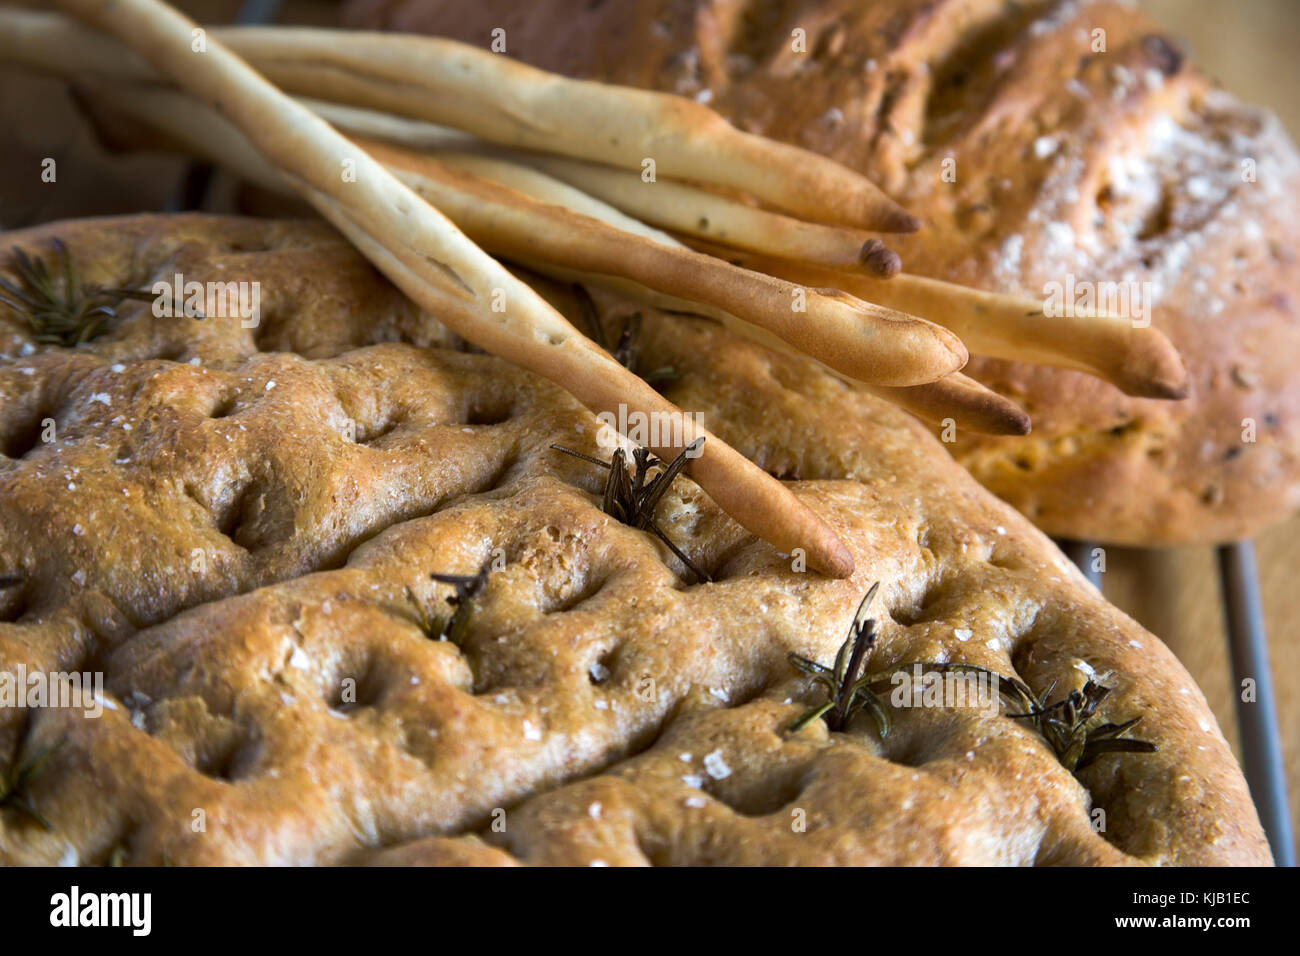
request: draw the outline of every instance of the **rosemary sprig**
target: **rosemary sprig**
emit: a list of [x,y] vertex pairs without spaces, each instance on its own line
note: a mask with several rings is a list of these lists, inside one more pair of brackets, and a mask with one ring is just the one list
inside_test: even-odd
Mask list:
[[891,726],[889,715],[882,702],[869,688],[871,675],[862,675],[868,654],[875,642],[875,621],[864,617],[880,585],[877,581],[868,591],[858,607],[847,638],[838,651],[833,667],[829,668],[794,653],[789,654],[789,661],[799,670],[827,689],[828,699],[825,703],[806,712],[786,727],[789,732],[797,732],[824,715],[831,731],[843,731],[858,711],[864,708],[873,716],[882,738],[887,737]]
[[642,373],[639,369],[639,346],[643,320],[643,315],[639,310],[625,317],[617,341],[612,341],[606,331],[594,302],[586,288],[576,283],[572,288],[580,307],[583,322],[587,327],[589,337],[610,352],[619,364],[636,373],[649,383],[672,380],[678,377],[676,370],[669,365]]
[[0,808],[8,808],[25,815],[49,831],[53,829],[52,824],[32,804],[27,794],[27,789],[33,778],[39,774],[55,751],[62,745],[62,741],[44,750],[26,764],[20,764],[16,759],[0,780]]
[[1020,707],[1022,712],[1004,714],[1009,718],[1029,720],[1065,768],[1072,772],[1085,768],[1105,753],[1157,753],[1157,744],[1123,736],[1142,719],[1138,716],[1120,723],[1090,724],[1100,704],[1114,689],[1091,679],[1054,704],[1047,703],[1056,686],[1052,684],[1038,697],[1024,682],[977,665],[960,662],[907,662],[879,672],[861,673],[875,638],[873,619],[863,620],[867,608],[880,583],[873,584],[861,603],[832,668],[792,653],[788,657],[793,666],[826,688],[828,699],[788,724],[785,730],[795,733],[824,715],[831,731],[843,731],[859,709],[866,709],[873,715],[883,740],[890,732],[890,718],[881,699],[870,688],[889,682],[899,673],[969,673],[993,679],[1000,695],[1008,704]]
[[1052,705],[1045,705],[1051,688],[1024,713],[1007,714],[1014,719],[1028,719],[1048,742],[1062,764],[1072,772],[1087,767],[1103,754],[1113,752],[1150,753],[1159,750],[1154,743],[1122,736],[1141,720],[1141,715],[1120,723],[1106,723],[1088,726],[1098,707],[1113,689],[1089,678],[1082,689],[1072,690],[1066,697]]
[[0,276],[0,301],[25,319],[34,338],[38,343],[72,347],[98,336],[108,321],[116,318],[116,307],[125,299],[152,301],[156,298],[152,293],[141,290],[110,288],[80,283],[73,263],[63,242],[56,238],[51,242],[54,248],[53,270],[41,259],[32,260],[21,248],[13,248],[17,284]]
[[469,576],[432,573],[429,578],[440,583],[452,585],[455,591],[445,599],[454,609],[452,614],[445,620],[440,628],[427,616],[424,609],[408,586],[406,590],[409,598],[417,609],[420,627],[427,637],[450,641],[460,647],[467,632],[473,610],[473,603],[485,587],[492,568],[493,559],[490,555],[476,574]]
[[[616,449],[610,463],[557,444],[549,447],[609,470],[602,501],[602,510],[627,525],[651,532],[665,544],[700,582],[711,582],[710,576],[695,565],[667,536],[655,521],[656,508],[671,484],[684,468],[691,453],[702,446],[705,439],[701,437],[695,440],[666,465],[644,448],[637,447],[633,452],[634,467],[629,467],[623,449]],[[662,469],[651,479],[649,469],[656,466]]]

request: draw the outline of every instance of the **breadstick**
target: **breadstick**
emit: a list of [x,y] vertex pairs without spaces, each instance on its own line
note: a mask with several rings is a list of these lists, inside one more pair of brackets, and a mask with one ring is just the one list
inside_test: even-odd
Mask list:
[[1114,384],[1127,394],[1146,398],[1177,399],[1187,397],[1187,372],[1175,347],[1163,333],[1152,326],[1136,327],[1127,319],[1093,313],[1058,317],[1045,317],[1041,303],[1020,297],[993,293],[902,272],[888,281],[875,281],[864,275],[830,271],[803,264],[732,252],[691,240],[691,246],[741,262],[747,268],[814,284],[831,283],[852,294],[929,319],[957,333],[973,354],[1084,371]]
[[[637,410],[680,415],[680,411],[585,338],[528,287],[471,243],[446,219],[311,112],[280,93],[222,45],[208,37],[206,52],[191,52],[194,23],[157,0],[58,0],[58,4],[137,50],[156,69],[222,112],[275,167],[323,214],[359,242],[364,253],[419,304],[440,316],[455,332],[506,359],[555,381],[595,411],[615,411],[621,404]],[[701,434],[707,438],[702,455],[687,466],[702,488],[739,523],[783,551],[805,548],[810,566],[834,576],[847,577],[853,571],[853,556],[830,528],[784,486],[687,418],[681,446],[655,447],[656,454],[670,458]],[[506,303],[506,312],[492,312],[487,304],[495,298]],[[351,180],[339,175],[351,168]]]
[[[565,78],[462,43],[433,37],[298,27],[215,27],[207,32],[284,90],[441,123],[506,146],[558,153],[641,171],[651,159],[657,176],[686,178],[740,189],[801,217],[885,233],[913,231],[921,224],[865,177],[824,156],[737,130],[709,108],[681,96]],[[22,62],[70,58],[83,70],[137,79],[157,78],[137,62],[119,62],[111,50],[96,49],[95,37],[70,31],[61,19],[4,11],[4,20],[15,32],[5,43]]]
[[750,206],[691,185],[669,181],[646,183],[636,173],[606,165],[538,154],[519,154],[518,159],[535,167],[649,223],[727,246],[779,258],[810,263],[833,269],[866,269],[879,278],[887,278],[899,271],[900,259],[879,240],[857,231],[806,222]]
[[997,435],[1028,435],[1031,430],[1031,417],[1013,402],[959,371],[935,382],[907,388],[887,388],[864,386],[871,393],[903,408],[925,421],[944,427],[951,423],[955,430]]
[[1044,316],[1041,302],[1016,296],[993,293],[920,276],[901,274],[889,283],[874,282],[862,276],[850,276],[850,284],[861,294],[872,295],[872,300],[931,318],[958,333],[973,351],[993,357],[1070,368],[1092,374],[1137,397],[1178,400],[1188,396],[1188,374],[1177,350],[1165,334],[1153,326],[1135,327],[1131,320],[1092,312],[1063,316]]

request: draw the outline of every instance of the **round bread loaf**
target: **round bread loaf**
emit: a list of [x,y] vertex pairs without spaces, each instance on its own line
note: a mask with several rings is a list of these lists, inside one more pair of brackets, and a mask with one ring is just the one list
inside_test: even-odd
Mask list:
[[[256,316],[171,317],[132,301],[79,349],[36,343],[21,316],[0,309],[0,674],[103,674],[102,707],[0,708],[0,772],[20,799],[0,805],[0,863],[430,863],[697,864],[1265,864],[1271,858],[1243,778],[1200,690],[1161,642],[1103,600],[1038,529],[977,484],[914,418],[837,380],[811,360],[773,354],[703,319],[641,310],[640,368],[661,371],[665,394],[790,487],[844,537],[859,568],[853,580],[823,579],[744,532],[686,478],[673,483],[656,514],[666,534],[714,581],[696,584],[662,543],[601,510],[604,470],[549,448],[555,442],[604,458],[595,418],[559,388],[490,356],[461,351],[327,226],[188,215],[58,222],[3,239],[50,265],[58,237],[84,284],[149,290],[155,282],[246,283],[258,293]],[[794,734],[782,728],[824,695],[787,657],[831,664],[868,586],[877,581],[872,672],[915,661],[976,664],[1060,698],[1092,677],[1112,688],[1090,726],[1142,718],[1128,736],[1158,745],[1156,753],[1106,753],[1072,773],[1028,722],[945,699],[889,708],[893,727],[884,738],[865,711],[833,734],[821,720]],[[469,575],[490,568],[459,645],[438,638],[452,592],[430,574]],[[615,330],[629,303],[597,298],[598,313]],[[0,275],[13,282],[16,255],[4,255]]]
[[816,150],[870,175],[927,224],[916,235],[889,238],[909,271],[993,290],[1084,305],[1089,294],[1167,332],[1190,370],[1190,398],[1181,402],[1136,399],[1082,373],[975,357],[966,372],[1021,404],[1033,416],[1034,434],[1018,439],[959,434],[953,453],[979,480],[1053,535],[1139,545],[1183,544],[1247,537],[1300,507],[1300,329],[1296,264],[1300,179],[1295,148],[1272,115],[1241,105],[1191,68],[1177,46],[1127,3],[988,0],[640,0],[629,2],[473,0],[353,0],[346,19],[352,25],[435,33],[486,46],[504,28],[508,55],[562,73],[677,92],[708,103],[742,128]]

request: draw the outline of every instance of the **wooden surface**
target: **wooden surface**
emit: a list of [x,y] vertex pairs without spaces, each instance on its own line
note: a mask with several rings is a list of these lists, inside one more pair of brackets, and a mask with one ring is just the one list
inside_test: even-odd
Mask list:
[[[0,69],[0,121],[9,132],[0,156],[0,229],[74,215],[157,210],[174,194],[182,168],[180,162],[160,157],[115,157],[105,154],[79,120],[61,84]],[[1108,548],[1103,587],[1107,597],[1163,639],[1177,653],[1204,690],[1230,741],[1237,745],[1234,695],[1214,549],[1206,547],[1163,551]],[[1176,35],[1185,37],[1195,63],[1245,99],[1276,109],[1295,136],[1300,133],[1300,0],[1144,0],[1143,6]],[[1297,516],[1258,539],[1258,554],[1274,677],[1278,693],[1293,817],[1300,820],[1300,588],[1292,580],[1293,569],[1300,566],[1300,520]],[[336,7],[326,0],[287,0],[288,20],[329,23]],[[196,0],[178,5],[212,22],[229,21],[238,7],[236,0]],[[60,182],[40,184],[39,163],[46,155],[59,159]]]

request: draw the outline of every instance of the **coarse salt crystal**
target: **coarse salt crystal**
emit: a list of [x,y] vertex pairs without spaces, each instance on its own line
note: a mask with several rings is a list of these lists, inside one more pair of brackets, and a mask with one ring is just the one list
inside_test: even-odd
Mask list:
[[685,806],[689,808],[702,808],[706,807],[708,802],[707,799],[701,796],[690,796],[685,801]]
[[76,536],[80,536],[84,535],[84,530],[83,526],[78,523],[73,526],[72,533]]
[[973,635],[972,629],[958,628],[954,630],[954,634],[958,640],[964,642],[969,640]]
[[703,788],[704,778],[699,775],[685,775],[680,779],[690,787],[697,789]]
[[589,668],[590,678],[598,683],[606,680],[610,676],[610,672],[608,668],[599,662],[593,662]]
[[731,775],[731,771],[723,757],[720,749],[707,754],[704,758],[704,764],[706,772],[715,779],[723,779]]
[[590,804],[588,808],[588,814],[593,819],[598,819],[601,817],[602,805],[599,801],[597,801]]
[[683,762],[691,762],[693,758],[692,754],[688,752],[683,752],[679,755],[679,759]]
[[289,666],[305,671],[310,669],[310,660],[301,647],[296,644],[289,659]]
[[119,363],[115,363],[109,367],[111,372],[117,373],[122,373],[125,369],[125,365]]
[[85,571],[80,569],[72,575],[72,580],[79,586],[84,586],[86,578]]
[[111,406],[111,396],[107,393],[102,392],[92,394],[87,402],[92,403],[99,403],[107,406]]
[[725,703],[730,702],[729,694],[723,689],[709,687],[709,693],[715,698]]
[[997,526],[995,530],[1000,535],[1006,535],[1007,533],[1005,527],[1001,526]]
[[525,738],[531,741],[540,741],[543,736],[542,731],[525,719],[523,723],[523,733]]
[[276,383],[274,380],[268,380],[265,386],[265,390],[269,391],[275,387]]
[[1044,159],[1052,155],[1057,149],[1058,144],[1056,140],[1049,136],[1041,136],[1034,140],[1033,147],[1034,155],[1040,159]]

